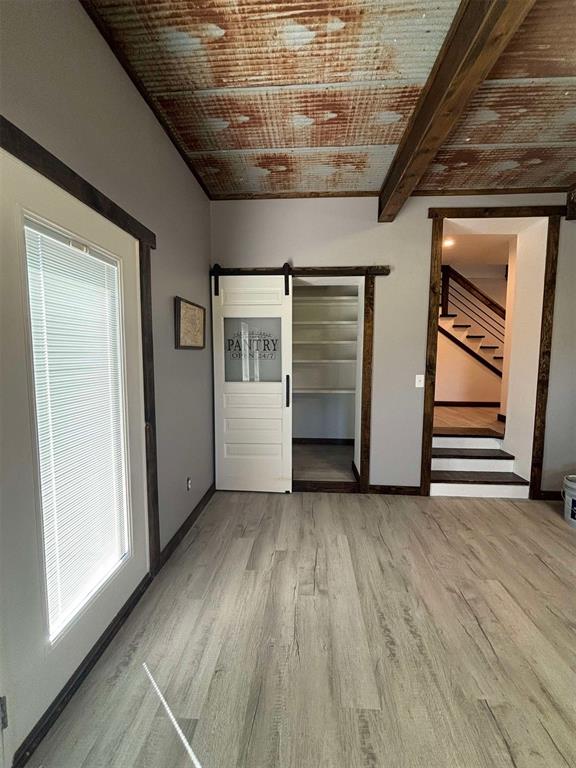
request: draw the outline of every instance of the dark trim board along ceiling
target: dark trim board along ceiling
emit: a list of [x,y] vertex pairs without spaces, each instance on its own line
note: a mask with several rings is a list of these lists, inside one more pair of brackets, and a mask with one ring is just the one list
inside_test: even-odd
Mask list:
[[[304,0],[298,3],[272,0],[213,0],[209,3],[178,0],[80,0],[154,112],[210,199],[360,195],[376,195],[397,159],[397,148],[410,142],[417,111],[431,86],[441,95],[442,80],[432,83],[442,61],[462,42],[462,31],[453,39],[455,23],[472,8],[476,17],[502,16],[502,28],[472,62],[473,77],[459,104],[450,101],[450,82],[445,82],[445,96],[453,120],[412,186],[415,193],[475,189],[506,192],[514,189],[565,190],[576,181],[576,0],[378,0]],[[498,51],[492,61],[485,52]]]

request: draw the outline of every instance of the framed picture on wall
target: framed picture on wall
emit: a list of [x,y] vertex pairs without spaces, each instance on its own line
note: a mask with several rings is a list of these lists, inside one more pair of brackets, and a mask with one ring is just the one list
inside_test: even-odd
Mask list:
[[205,308],[180,297],[175,297],[174,301],[175,317],[175,345],[176,349],[203,349],[205,346],[205,318],[206,312]]

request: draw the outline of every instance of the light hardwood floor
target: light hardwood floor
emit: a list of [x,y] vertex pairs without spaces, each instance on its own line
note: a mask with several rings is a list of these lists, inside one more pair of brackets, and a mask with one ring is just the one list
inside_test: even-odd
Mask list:
[[435,406],[434,411],[434,427],[471,427],[475,428],[482,427],[487,427],[492,429],[499,433],[504,434],[505,428],[505,424],[497,419],[498,408],[485,407]]
[[354,445],[307,444],[293,443],[293,477],[297,480],[326,481],[345,481],[354,482],[355,478],[352,469],[352,464],[354,456]]
[[146,660],[205,768],[575,768],[576,760],[576,531],[568,528],[552,504],[520,501],[313,494],[282,495],[217,493],[29,763],[32,768],[183,768],[190,765],[140,666]]

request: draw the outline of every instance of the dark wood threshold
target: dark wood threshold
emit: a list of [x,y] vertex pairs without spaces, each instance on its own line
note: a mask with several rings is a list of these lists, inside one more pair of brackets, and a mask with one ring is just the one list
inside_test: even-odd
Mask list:
[[381,485],[373,484],[369,486],[369,493],[391,495],[421,495],[420,486],[401,486]]
[[354,459],[351,464],[352,472],[357,482],[360,482],[361,478],[360,472],[356,466]]
[[177,531],[162,550],[160,557],[160,567],[163,567],[190,529],[215,493],[215,486],[213,482],[212,484]]
[[492,437],[500,439],[504,438],[504,434],[488,427],[463,427],[433,427],[433,437]]
[[497,413],[497,420],[505,424],[506,422],[506,415],[504,414],[499,413],[498,415]]
[[444,407],[500,407],[501,403],[493,401],[435,401],[433,406]]
[[512,472],[471,471],[432,470],[431,475],[431,482],[435,483],[466,484],[514,485],[525,486],[529,486],[529,481]]
[[293,480],[293,492],[314,492],[337,493],[360,493],[360,486],[358,482],[348,481],[327,481],[305,480]]
[[354,438],[296,438],[291,439],[293,444],[324,445],[354,445]]
[[89,652],[58,695],[16,751],[13,762],[13,768],[20,768],[25,765],[42,740],[54,724],[73,696],[111,642],[152,582],[151,574],[147,574],[142,580],[115,617],[92,647]]

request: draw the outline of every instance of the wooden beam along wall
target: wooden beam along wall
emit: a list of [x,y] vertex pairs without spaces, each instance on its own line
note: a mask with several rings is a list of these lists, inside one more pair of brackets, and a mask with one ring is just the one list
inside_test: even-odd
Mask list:
[[497,60],[533,5],[535,0],[463,0],[460,6],[409,124],[381,189],[379,199],[379,222],[393,221],[407,199],[413,191],[444,142],[453,130],[472,96],[490,72]]

